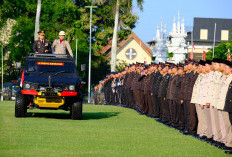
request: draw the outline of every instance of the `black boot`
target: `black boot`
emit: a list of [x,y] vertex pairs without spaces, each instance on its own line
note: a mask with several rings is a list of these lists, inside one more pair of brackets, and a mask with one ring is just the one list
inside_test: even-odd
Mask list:
[[232,149],[231,149],[227,151],[225,151],[225,154],[232,154]]

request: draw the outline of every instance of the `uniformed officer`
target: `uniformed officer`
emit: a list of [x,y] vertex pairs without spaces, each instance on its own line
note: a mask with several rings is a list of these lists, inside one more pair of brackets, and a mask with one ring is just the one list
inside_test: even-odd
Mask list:
[[52,47],[53,48],[55,48],[55,54],[66,54],[66,50],[68,50],[69,53],[72,58],[73,56],[72,50],[68,41],[64,40],[65,36],[65,32],[64,31],[60,31],[59,34],[59,39],[57,39],[53,42]]
[[34,53],[51,53],[51,46],[48,40],[44,39],[45,33],[45,31],[41,30],[43,31],[39,31],[38,33],[39,35],[39,39],[37,40],[35,40],[33,47]]

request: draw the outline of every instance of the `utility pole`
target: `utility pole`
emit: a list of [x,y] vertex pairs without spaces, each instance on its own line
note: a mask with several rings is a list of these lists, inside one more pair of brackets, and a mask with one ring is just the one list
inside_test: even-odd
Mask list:
[[214,35],[213,48],[213,59],[214,57],[214,53],[215,43],[216,31],[216,22],[215,24],[214,31]]
[[2,90],[1,97],[1,101],[3,101],[3,71],[4,73],[3,68],[3,46],[2,48],[2,67],[1,71],[2,79]]
[[88,103],[90,103],[91,91],[91,43],[92,29],[92,10],[93,8],[97,8],[97,6],[92,6],[92,5],[90,6],[85,6],[85,8],[89,8],[90,10],[90,33],[89,48],[89,68],[88,83]]
[[114,30],[112,42],[111,57],[111,72],[115,72],[116,70],[116,57],[117,53],[116,55],[117,51],[117,37],[118,25],[119,13],[119,9],[120,3],[119,5],[119,0],[117,0],[116,9],[115,17]]
[[77,67],[77,47],[78,39],[76,39],[76,60],[75,61]]

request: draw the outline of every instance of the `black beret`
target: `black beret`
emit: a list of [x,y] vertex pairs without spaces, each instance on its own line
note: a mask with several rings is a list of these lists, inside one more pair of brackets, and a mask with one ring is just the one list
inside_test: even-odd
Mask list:
[[227,60],[222,59],[221,58],[220,63],[230,66],[231,66],[231,62]]
[[210,60],[206,60],[205,64],[207,64],[211,65],[212,63],[212,61]]
[[221,62],[220,59],[216,58],[213,58],[212,62],[219,63]]
[[204,66],[206,63],[205,61],[201,60],[200,59],[199,64]]

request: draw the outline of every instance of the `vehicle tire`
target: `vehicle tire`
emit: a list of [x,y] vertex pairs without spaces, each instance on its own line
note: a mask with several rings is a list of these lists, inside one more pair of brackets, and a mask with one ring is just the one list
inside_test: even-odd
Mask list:
[[18,92],[16,96],[15,105],[15,117],[25,117],[27,112],[27,101],[26,96],[25,96],[20,92]]
[[71,107],[70,111],[71,117],[71,119],[76,120],[81,120],[82,118],[82,101],[76,101],[78,102],[74,102]]

